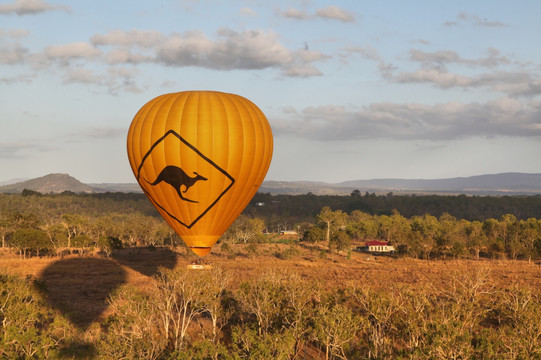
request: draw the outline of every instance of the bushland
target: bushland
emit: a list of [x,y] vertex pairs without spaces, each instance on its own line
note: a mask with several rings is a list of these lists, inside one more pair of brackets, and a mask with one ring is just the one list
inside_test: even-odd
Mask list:
[[48,293],[39,280],[0,274],[0,356],[4,358],[39,359],[124,359],[306,359],[533,359],[541,357],[541,292],[527,284],[497,286],[489,264],[467,272],[461,269],[444,274],[438,281],[427,281],[420,284],[388,283],[371,285],[355,280],[335,285],[274,270],[263,271],[259,277],[238,283],[232,281],[233,274],[219,267],[196,271],[183,268],[163,269],[151,279],[149,287],[139,288],[129,284],[121,286],[109,296],[109,315],[85,330],[77,329],[56,310],[49,309],[43,297]]

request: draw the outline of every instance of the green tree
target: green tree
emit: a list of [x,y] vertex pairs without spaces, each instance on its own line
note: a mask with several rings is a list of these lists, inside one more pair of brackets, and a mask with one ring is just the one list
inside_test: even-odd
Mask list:
[[227,289],[231,283],[232,277],[230,273],[219,267],[215,267],[203,274],[204,284],[201,294],[201,307],[210,317],[212,324],[212,338],[211,340],[214,344],[219,342],[218,333],[228,322],[232,315],[232,308],[223,305],[229,295]]
[[6,213],[0,211],[0,235],[2,243],[2,247],[3,249],[6,245],[6,236],[12,232],[14,228],[14,224],[10,220],[9,215],[8,217]]
[[305,231],[303,235],[303,241],[309,242],[318,244],[317,243],[325,238],[325,230],[321,228],[316,226],[312,226]]
[[245,215],[240,215],[231,226],[227,231],[226,238],[232,238],[236,242],[242,243],[246,244],[247,243],[255,240],[262,234],[265,227],[264,221],[260,218],[251,218]]
[[439,222],[439,228],[436,235],[436,241],[440,255],[443,255],[444,258],[451,248],[451,247],[455,247],[455,251],[458,248],[462,248],[459,242],[457,234],[458,234],[458,223],[456,218],[447,213],[443,213],[438,220]]
[[202,292],[205,287],[205,279],[198,273],[185,268],[180,268],[172,270],[162,269],[153,282],[152,301],[155,306],[154,312],[160,315],[161,328],[169,343],[175,350],[180,350],[185,347],[189,328],[193,321],[206,311],[203,302]]
[[279,328],[283,319],[280,316],[282,307],[284,304],[284,289],[282,283],[282,276],[272,272],[265,272],[259,280],[251,282],[245,282],[241,284],[238,294],[238,298],[244,310],[257,318],[258,335],[267,334],[274,328]]
[[108,359],[157,359],[165,352],[168,338],[162,333],[159,313],[156,312],[156,305],[153,298],[128,286],[122,286],[110,297],[109,304],[111,313],[104,327],[106,331],[102,332],[97,345],[101,356]]
[[313,299],[321,297],[321,288],[319,283],[312,281],[307,281],[296,274],[289,274],[286,278],[284,290],[285,294],[285,309],[283,312],[284,325],[289,329],[291,334],[295,340],[294,353],[291,357],[294,358],[298,355],[305,343],[310,340],[310,335],[312,319],[315,309]]
[[62,215],[62,225],[67,229],[68,240],[67,244],[68,248],[72,246],[72,239],[76,236],[82,234],[87,222],[87,219],[80,215],[67,213]]
[[483,224],[479,221],[473,221],[466,224],[464,228],[466,236],[466,246],[469,251],[474,255],[478,261],[481,249],[487,245],[487,238],[483,230]]
[[47,234],[51,243],[54,248],[62,247],[67,245],[67,234],[66,230],[62,224],[54,222],[49,222],[42,228]]
[[316,217],[316,222],[321,225],[323,225],[325,230],[325,240],[329,246],[331,245],[330,241],[331,233],[338,230],[341,226],[345,226],[348,216],[341,210],[332,211],[330,207],[325,206]]
[[500,226],[499,221],[493,218],[489,218],[484,221],[482,227],[485,235],[490,243],[494,242],[499,236],[500,238]]
[[520,252],[522,243],[519,240],[519,224],[516,217],[511,214],[504,214],[500,220],[500,225],[502,233],[502,237],[504,242],[505,249],[509,255],[512,259],[516,259],[519,252]]
[[338,250],[349,250],[351,246],[351,240],[349,235],[344,231],[337,231],[332,234],[330,241],[330,245],[331,244]]
[[77,331],[62,317],[53,311],[42,296],[36,289],[34,282],[30,279],[24,279],[0,273],[0,358],[7,359],[38,359],[61,358],[58,353],[69,341],[73,340],[73,334]]
[[80,235],[76,235],[76,236],[72,238],[71,242],[73,247],[76,248],[80,255],[83,255],[85,249],[94,245],[94,241],[88,236],[84,234]]
[[371,353],[377,358],[389,358],[391,354],[390,351],[392,340],[392,334],[396,329],[395,319],[403,309],[403,300],[400,289],[388,289],[376,291],[369,287],[355,288],[349,292],[356,305],[365,319],[368,319],[368,323],[365,328],[365,332],[367,335]]
[[359,330],[362,324],[358,318],[347,305],[337,304],[331,302],[321,304],[318,308],[314,320],[314,339],[325,348],[326,359],[333,358],[347,359],[346,348]]
[[528,262],[531,262],[531,258],[535,255],[536,251],[535,245],[538,240],[541,236],[541,225],[540,221],[534,218],[530,218],[525,221],[523,220],[520,221],[520,239],[525,256],[528,257]]
[[122,244],[121,239],[110,236],[103,236],[98,239],[98,240],[97,244],[100,250],[104,252],[105,252],[106,256],[109,257],[113,251],[113,250],[122,248]]
[[418,216],[412,217],[412,232],[414,236],[416,236],[421,245],[423,254],[426,259],[429,259],[434,249],[436,244],[435,240],[440,231],[440,225],[438,219],[431,215],[425,214],[423,217]]
[[38,256],[40,250],[48,249],[52,247],[52,245],[46,232],[42,230],[38,229],[28,228],[23,228],[15,231],[12,236],[11,242],[11,246],[17,248],[20,254],[24,258],[26,258],[27,252],[32,250],[36,251]]
[[392,214],[390,218],[392,226],[391,230],[391,242],[398,247],[402,245],[406,245],[408,241],[411,231],[411,227],[410,222],[395,209],[394,208]]

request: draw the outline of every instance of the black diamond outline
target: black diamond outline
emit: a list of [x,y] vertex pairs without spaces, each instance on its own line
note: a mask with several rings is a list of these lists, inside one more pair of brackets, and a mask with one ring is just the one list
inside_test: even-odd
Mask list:
[[191,224],[187,224],[180,220],[155,201],[146,190],[142,187],[143,191],[152,202],[168,214],[172,218],[182,225],[190,229],[206,214],[235,183],[235,179],[223,169],[202,153],[173,130],[169,130],[151,146],[148,152],[144,156],[138,168],[137,175],[137,181],[141,184],[140,180],[141,170],[146,160],[154,149],[160,142],[164,141],[167,136],[172,134],[180,140],[184,144],[194,151],[198,155],[213,166],[231,181],[231,184],[216,198],[214,202],[207,207]]

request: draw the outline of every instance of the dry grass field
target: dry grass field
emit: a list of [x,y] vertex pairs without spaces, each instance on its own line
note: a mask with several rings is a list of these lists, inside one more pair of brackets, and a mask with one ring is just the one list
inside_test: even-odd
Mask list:
[[[517,285],[541,291],[541,265],[534,262],[495,260],[444,260],[431,261],[374,256],[352,252],[349,258],[343,253],[322,256],[322,248],[314,246],[293,246],[282,244],[262,244],[249,254],[243,245],[233,245],[225,253],[217,246],[205,260],[232,273],[235,287],[243,281],[257,279],[265,272],[296,273],[304,279],[321,281],[328,288],[353,286],[361,288],[366,285],[374,288],[395,285],[437,284],[454,275],[481,271],[489,274],[496,288],[510,288]],[[107,313],[107,298],[120,285],[129,284],[144,290],[148,287],[151,277],[158,272],[160,267],[170,268],[185,267],[196,258],[185,249],[171,250],[167,248],[148,249],[137,248],[119,250],[110,259],[94,255],[58,257],[37,257],[22,259],[6,250],[0,250],[0,273],[35,277],[47,288],[48,300],[51,306],[60,310],[75,324],[82,328],[88,327],[92,322],[102,320]]]

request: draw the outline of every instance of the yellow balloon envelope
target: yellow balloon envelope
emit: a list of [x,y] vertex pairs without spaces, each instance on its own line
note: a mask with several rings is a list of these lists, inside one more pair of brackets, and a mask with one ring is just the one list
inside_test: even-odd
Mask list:
[[273,149],[272,131],[266,118],[260,109],[250,101],[238,95],[211,91],[187,91],[162,95],[150,101],[141,108],[132,121],[127,138],[127,148],[130,165],[141,188],[163,217],[193,252],[200,256],[208,254],[214,244],[245,208],[260,186],[270,165]]

